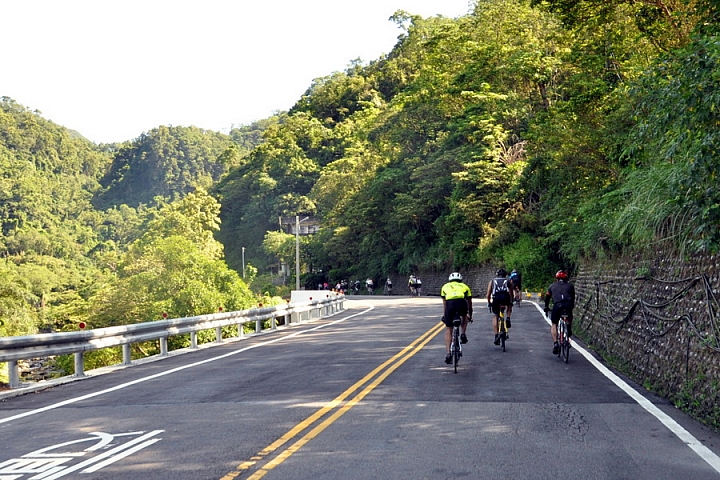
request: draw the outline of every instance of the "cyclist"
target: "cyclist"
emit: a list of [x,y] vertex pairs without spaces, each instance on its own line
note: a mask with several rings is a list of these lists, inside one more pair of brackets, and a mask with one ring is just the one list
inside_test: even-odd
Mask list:
[[366,281],[366,286],[368,293],[368,294],[373,295],[374,289],[374,283],[373,279],[369,278]]
[[568,276],[565,271],[560,270],[555,274],[556,282],[550,285],[545,295],[545,306],[544,310],[546,314],[550,311],[549,306],[551,299],[553,303],[553,308],[550,315],[551,323],[551,334],[553,341],[553,355],[559,354],[559,345],[557,339],[557,327],[561,314],[565,312],[568,314],[568,338],[572,333],[571,327],[573,318],[572,313],[575,302],[575,290],[573,285],[568,282]]
[[411,294],[411,296],[415,296],[415,295],[417,291],[416,289],[417,285],[417,281],[416,277],[412,274],[411,274],[408,281],[408,286],[410,290]]
[[515,269],[510,272],[509,278],[512,282],[514,286],[514,298],[519,304],[521,297],[521,276],[520,272]]
[[388,295],[392,295],[392,282],[390,278],[391,277],[387,277],[385,285],[385,293]]
[[421,280],[417,277],[416,278],[415,288],[416,290],[416,294],[418,297],[421,296],[421,292],[422,284]]
[[453,324],[454,314],[459,314],[462,320],[461,327],[461,343],[466,344],[468,341],[466,333],[468,322],[472,322],[472,294],[469,286],[462,282],[462,276],[459,272],[454,272],[449,275],[448,282],[441,289],[441,296],[443,300],[443,321],[446,326],[445,335],[446,354],[445,363],[450,364],[452,360],[450,349],[452,337]]
[[487,299],[490,310],[494,314],[492,325],[495,336],[494,341],[494,345],[500,345],[500,340],[498,326],[499,316],[502,306],[506,307],[507,316],[505,320],[507,328],[511,327],[510,313],[513,300],[513,283],[507,278],[507,273],[504,268],[500,268],[496,273],[496,277],[488,283],[487,292]]

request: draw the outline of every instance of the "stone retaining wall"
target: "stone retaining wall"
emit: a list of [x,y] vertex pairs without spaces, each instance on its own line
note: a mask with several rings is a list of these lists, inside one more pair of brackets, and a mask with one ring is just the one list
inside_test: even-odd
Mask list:
[[603,355],[610,363],[619,368],[650,390],[665,396],[700,420],[717,429],[720,425],[720,330],[718,295],[720,268],[720,256],[707,255],[684,258],[659,251],[650,258],[641,256],[588,263],[580,269],[578,276],[572,280],[575,284],[578,296],[574,326],[574,331],[591,347]]

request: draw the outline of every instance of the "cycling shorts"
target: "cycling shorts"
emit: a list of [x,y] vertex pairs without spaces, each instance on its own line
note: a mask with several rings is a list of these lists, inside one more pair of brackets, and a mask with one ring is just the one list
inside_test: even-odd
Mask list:
[[446,300],[445,305],[445,312],[443,320],[444,324],[448,327],[453,327],[453,321],[455,314],[461,315],[461,318],[467,314],[468,310],[467,300],[463,298],[461,299],[456,299]]
[[552,309],[550,318],[552,324],[557,325],[559,321],[560,317],[563,312],[568,312],[568,323],[572,323],[573,317],[572,307],[568,304],[558,303],[559,304],[554,304]]
[[497,302],[493,302],[491,305],[491,310],[494,315],[499,315],[501,306],[505,306],[507,311],[507,308],[511,307],[511,306],[510,302],[504,303]]

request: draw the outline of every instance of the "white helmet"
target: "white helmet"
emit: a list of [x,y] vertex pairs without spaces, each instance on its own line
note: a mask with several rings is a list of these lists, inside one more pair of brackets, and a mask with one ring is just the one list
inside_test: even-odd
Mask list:
[[452,272],[449,277],[449,281],[462,281],[462,276],[461,274],[457,272]]

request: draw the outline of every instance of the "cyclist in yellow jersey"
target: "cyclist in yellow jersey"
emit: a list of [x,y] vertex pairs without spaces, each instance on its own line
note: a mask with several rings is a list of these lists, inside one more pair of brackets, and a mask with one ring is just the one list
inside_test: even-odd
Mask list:
[[462,282],[462,275],[457,272],[452,272],[449,277],[449,281],[441,288],[441,296],[443,300],[443,308],[444,314],[443,321],[446,326],[445,334],[446,354],[445,362],[450,365],[452,358],[450,352],[454,314],[459,314],[462,320],[461,327],[461,343],[468,343],[466,332],[468,322],[472,322],[472,294],[469,286]]

